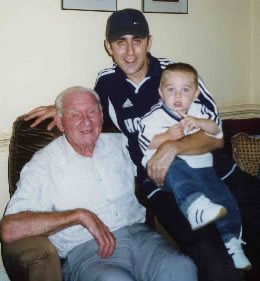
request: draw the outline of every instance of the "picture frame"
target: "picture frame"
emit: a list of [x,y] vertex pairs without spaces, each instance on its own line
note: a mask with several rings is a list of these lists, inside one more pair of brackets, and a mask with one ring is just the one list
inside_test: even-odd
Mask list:
[[62,0],[62,10],[72,10],[91,11],[116,11],[117,9],[117,0]]
[[188,14],[188,0],[143,0],[142,5],[142,11],[146,13],[165,13],[184,14]]

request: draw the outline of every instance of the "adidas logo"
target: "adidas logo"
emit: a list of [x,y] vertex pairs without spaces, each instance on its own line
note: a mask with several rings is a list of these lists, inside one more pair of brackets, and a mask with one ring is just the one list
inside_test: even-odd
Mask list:
[[126,108],[134,106],[133,105],[132,103],[128,98],[124,103],[122,107],[122,108]]

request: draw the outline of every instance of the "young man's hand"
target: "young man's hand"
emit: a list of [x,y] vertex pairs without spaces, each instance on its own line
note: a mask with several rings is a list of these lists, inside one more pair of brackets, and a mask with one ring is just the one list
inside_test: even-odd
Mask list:
[[147,163],[147,171],[148,175],[158,186],[162,186],[164,183],[165,177],[170,165],[174,160],[178,153],[177,147],[174,145],[174,141],[167,141],[160,146],[152,157]]
[[56,125],[55,117],[56,113],[56,110],[54,106],[52,105],[49,106],[41,106],[34,109],[27,113],[25,118],[23,119],[26,121],[36,118],[36,120],[32,123],[31,127],[33,128],[35,127],[44,120],[48,118],[53,118],[53,121],[47,125],[47,130],[49,130],[53,129]]

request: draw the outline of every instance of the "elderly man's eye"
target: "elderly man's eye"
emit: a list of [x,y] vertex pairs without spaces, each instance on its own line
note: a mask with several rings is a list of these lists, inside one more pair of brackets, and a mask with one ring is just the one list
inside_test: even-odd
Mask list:
[[94,108],[88,110],[88,114],[94,114],[98,112],[99,110],[99,108],[98,107],[94,107]]
[[82,115],[78,112],[70,112],[70,116],[73,118],[80,118],[81,116]]

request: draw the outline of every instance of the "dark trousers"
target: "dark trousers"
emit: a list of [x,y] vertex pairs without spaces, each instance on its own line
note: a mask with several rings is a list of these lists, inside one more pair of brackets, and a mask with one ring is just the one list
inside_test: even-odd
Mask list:
[[[217,229],[215,224],[211,224],[196,231],[192,231],[188,222],[180,210],[172,193],[164,191],[157,191],[150,199],[153,210],[161,224],[178,244],[182,251],[183,251],[193,259],[199,270],[199,281],[236,281],[241,280],[238,273],[233,264],[232,258],[228,254],[223,242],[220,234]],[[140,185],[145,193],[149,191],[151,183],[150,181],[142,181]],[[222,162],[221,158],[219,158],[219,167],[221,168],[225,166],[225,162]],[[232,189],[232,178],[227,184]]]
[[189,224],[177,205],[173,194],[165,191],[157,191],[150,199],[152,207],[159,221],[171,236],[175,239],[182,251],[191,257],[197,266],[199,271],[199,281],[239,281],[238,273],[234,267],[231,256],[229,256],[219,233],[214,223],[196,231],[192,231]]
[[260,280],[260,209],[260,180],[256,177],[254,177],[244,172],[237,166],[232,158],[226,154],[224,154],[220,151],[213,152],[214,158],[214,166],[219,177],[224,178],[224,182],[230,189],[238,203],[242,220],[243,234],[243,239],[246,243],[245,248],[245,252],[252,264],[253,268],[247,275],[251,276],[249,280]]
[[240,209],[241,216],[243,221],[251,226],[256,232],[260,232],[260,180],[256,177],[254,177],[242,171],[239,167],[235,165],[233,158],[224,153],[220,150],[213,152],[214,160],[214,167],[218,176],[224,179],[224,182],[230,189],[237,201]]

